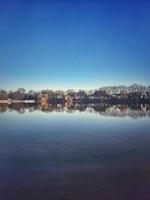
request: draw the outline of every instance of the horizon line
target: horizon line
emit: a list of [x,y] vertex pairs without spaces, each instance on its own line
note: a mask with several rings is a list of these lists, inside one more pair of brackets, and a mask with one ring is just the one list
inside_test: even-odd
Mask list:
[[25,89],[27,91],[33,90],[34,91],[51,90],[54,91],[63,91],[72,90],[76,91],[83,90],[87,91],[88,89],[88,91],[93,90],[98,90],[105,87],[107,88],[108,87],[127,87],[134,86],[134,85],[146,87],[150,87],[150,84],[149,84],[134,83],[130,84],[118,84],[114,85],[116,84],[109,85],[111,84],[105,85],[98,87],[84,88],[86,87],[74,88],[75,87],[65,88],[64,86],[63,90],[60,86],[60,88],[56,87],[58,88],[54,87],[44,87],[37,89],[37,88],[21,87],[16,87],[12,89],[8,88],[10,89],[6,88],[0,88],[0,90],[13,91],[17,91],[19,89]]

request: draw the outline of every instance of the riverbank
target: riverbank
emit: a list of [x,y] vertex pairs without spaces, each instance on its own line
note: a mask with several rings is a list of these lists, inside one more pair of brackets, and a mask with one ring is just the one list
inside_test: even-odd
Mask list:
[[35,100],[11,100],[7,99],[9,100],[0,100],[0,103],[3,104],[4,103],[5,104],[18,103],[35,103]]
[[[72,104],[77,104],[75,103],[82,104],[99,104],[103,103],[110,104],[150,104],[150,99],[107,99],[103,100],[97,99],[82,99],[78,100],[72,100]],[[23,103],[31,104],[34,103],[38,103],[42,104],[42,102],[46,104],[46,103],[51,104],[65,104],[67,101],[64,99],[50,99],[47,101],[28,100],[13,100],[10,99],[6,100],[0,100],[0,104],[6,104]]]

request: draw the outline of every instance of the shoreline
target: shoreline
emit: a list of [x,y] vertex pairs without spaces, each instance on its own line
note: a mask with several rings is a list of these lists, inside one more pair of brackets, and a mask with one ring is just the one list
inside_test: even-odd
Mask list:
[[[150,104],[150,99],[129,99],[131,100],[127,99],[119,99],[103,100],[99,100],[83,99],[85,100],[81,99],[83,100],[75,101],[73,99],[72,104],[99,104],[103,103],[110,104]],[[35,100],[13,100],[7,99],[9,100],[0,100],[0,104],[13,104],[17,103],[20,104],[18,103],[29,104],[34,104],[38,103],[42,104],[42,103],[42,102]],[[51,104],[65,104],[66,102],[63,98],[63,100],[58,99],[45,101],[43,102],[45,105],[46,103]]]
[[33,100],[0,100],[1,105],[2,104],[6,104],[19,103],[34,103],[37,101]]

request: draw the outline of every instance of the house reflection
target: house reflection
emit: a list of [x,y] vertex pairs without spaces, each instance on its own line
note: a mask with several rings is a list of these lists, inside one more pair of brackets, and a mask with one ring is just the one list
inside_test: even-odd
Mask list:
[[63,104],[50,104],[46,101],[44,101],[38,104],[25,104],[21,103],[11,104],[0,104],[0,113],[15,111],[16,111],[21,114],[25,113],[26,112],[32,112],[37,110],[40,111],[49,113],[52,112],[66,112],[71,113],[76,111],[81,112],[98,113],[103,116],[124,117],[128,116],[134,118],[145,117],[149,117],[150,115],[150,104],[115,104],[117,105],[111,104],[85,104],[75,103],[73,104],[70,100]]

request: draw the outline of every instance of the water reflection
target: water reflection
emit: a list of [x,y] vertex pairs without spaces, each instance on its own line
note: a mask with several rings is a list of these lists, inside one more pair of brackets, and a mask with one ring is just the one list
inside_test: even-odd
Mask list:
[[71,105],[63,104],[24,104],[18,103],[16,104],[0,104],[0,113],[15,111],[16,111],[21,114],[23,114],[27,112],[40,111],[48,113],[51,112],[65,112],[72,113],[76,111],[82,112],[97,113],[103,116],[124,117],[138,118],[143,117],[150,117],[150,104],[118,104],[114,105],[110,104],[75,104]]
[[[131,104],[126,105],[122,104],[113,105],[103,104],[75,104],[71,105],[57,104],[0,104],[1,117],[0,124],[0,200],[51,200],[130,200],[134,199],[139,200],[150,200],[150,161],[149,157],[150,153],[150,125],[149,121],[150,111],[150,105]],[[131,120],[134,118],[139,118],[136,120]]]

